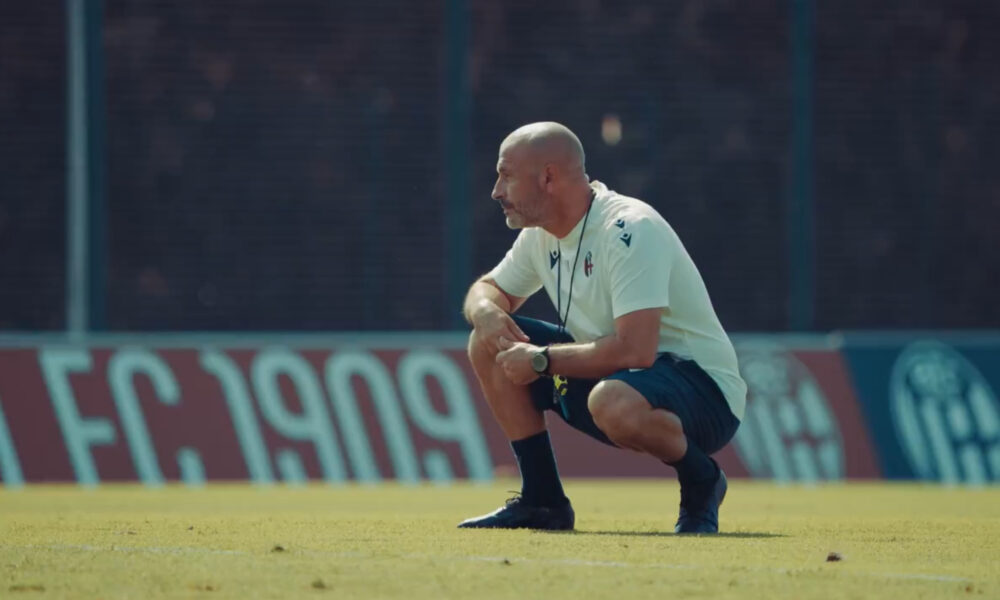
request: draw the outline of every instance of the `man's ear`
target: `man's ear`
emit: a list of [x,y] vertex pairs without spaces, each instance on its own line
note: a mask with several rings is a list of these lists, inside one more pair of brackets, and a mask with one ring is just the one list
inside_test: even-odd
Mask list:
[[541,187],[550,193],[554,191],[554,186],[556,178],[556,166],[550,163],[545,165],[539,175],[540,179],[539,182]]

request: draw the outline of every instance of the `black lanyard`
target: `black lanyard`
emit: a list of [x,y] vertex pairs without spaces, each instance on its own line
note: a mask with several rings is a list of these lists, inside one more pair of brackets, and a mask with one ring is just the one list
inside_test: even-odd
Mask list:
[[570,285],[565,315],[562,314],[561,303],[561,250],[557,237],[557,254],[558,258],[557,269],[557,309],[558,329],[559,335],[565,331],[571,304],[575,275],[579,257],[582,247],[582,242],[586,227],[593,204],[594,200],[594,196],[592,193],[590,203],[584,218],[579,237],[578,246],[574,260],[573,267],[571,272]]

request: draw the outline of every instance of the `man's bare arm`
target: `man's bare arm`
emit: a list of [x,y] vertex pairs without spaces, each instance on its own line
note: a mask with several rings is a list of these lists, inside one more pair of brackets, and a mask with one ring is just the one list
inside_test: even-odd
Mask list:
[[569,377],[592,378],[600,378],[626,368],[647,368],[655,362],[658,352],[660,321],[662,308],[652,308],[635,311],[622,316],[615,320],[615,333],[592,342],[564,344],[550,346],[549,356],[551,373]]
[[516,342],[530,342],[529,338],[512,319],[510,314],[522,305],[525,299],[507,294],[491,279],[484,277],[474,283],[467,294],[463,308],[463,313],[467,321],[473,326],[474,332],[494,355],[501,350],[499,345],[502,338]]
[[526,299],[508,294],[497,285],[493,279],[484,276],[475,282],[468,291],[463,307],[463,314],[467,322],[475,326],[476,317],[485,312],[491,311],[497,308],[508,314],[515,312],[522,305]]

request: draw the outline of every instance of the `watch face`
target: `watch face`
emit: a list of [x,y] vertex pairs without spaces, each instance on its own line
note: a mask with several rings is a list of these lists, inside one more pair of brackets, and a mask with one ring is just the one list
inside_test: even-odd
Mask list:
[[547,369],[548,365],[548,359],[546,355],[540,352],[534,354],[531,359],[531,364],[533,369],[538,373],[543,373]]

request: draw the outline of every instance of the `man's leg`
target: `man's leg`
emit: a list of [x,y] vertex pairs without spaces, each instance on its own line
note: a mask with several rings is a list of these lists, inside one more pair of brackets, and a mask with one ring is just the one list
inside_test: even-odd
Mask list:
[[[712,459],[686,436],[680,417],[666,409],[653,407],[647,399],[629,384],[619,380],[603,380],[593,389],[588,399],[588,407],[596,424],[617,445],[651,455],[676,468],[681,489],[681,517],[678,522],[678,532],[686,528],[682,523],[689,512],[696,512],[692,526],[697,528],[702,517],[714,522],[714,529],[717,530],[717,509],[724,496],[726,484],[724,475]],[[711,531],[713,523],[709,522],[704,527]]]
[[485,397],[497,422],[509,440],[519,440],[535,435],[546,430],[543,413],[534,406],[528,386],[517,385],[510,381],[496,363],[496,355],[481,338],[478,330],[473,329],[469,339],[468,355]]
[[[510,442],[522,476],[521,498],[515,503],[483,517],[469,520],[459,526],[466,527],[524,527],[550,529],[572,529],[573,515],[560,481],[543,414],[533,403],[530,386],[518,386],[509,381],[495,362],[495,355],[474,329],[470,337],[468,351],[470,360],[486,399],[496,420]],[[534,508],[545,509],[533,512]]]

